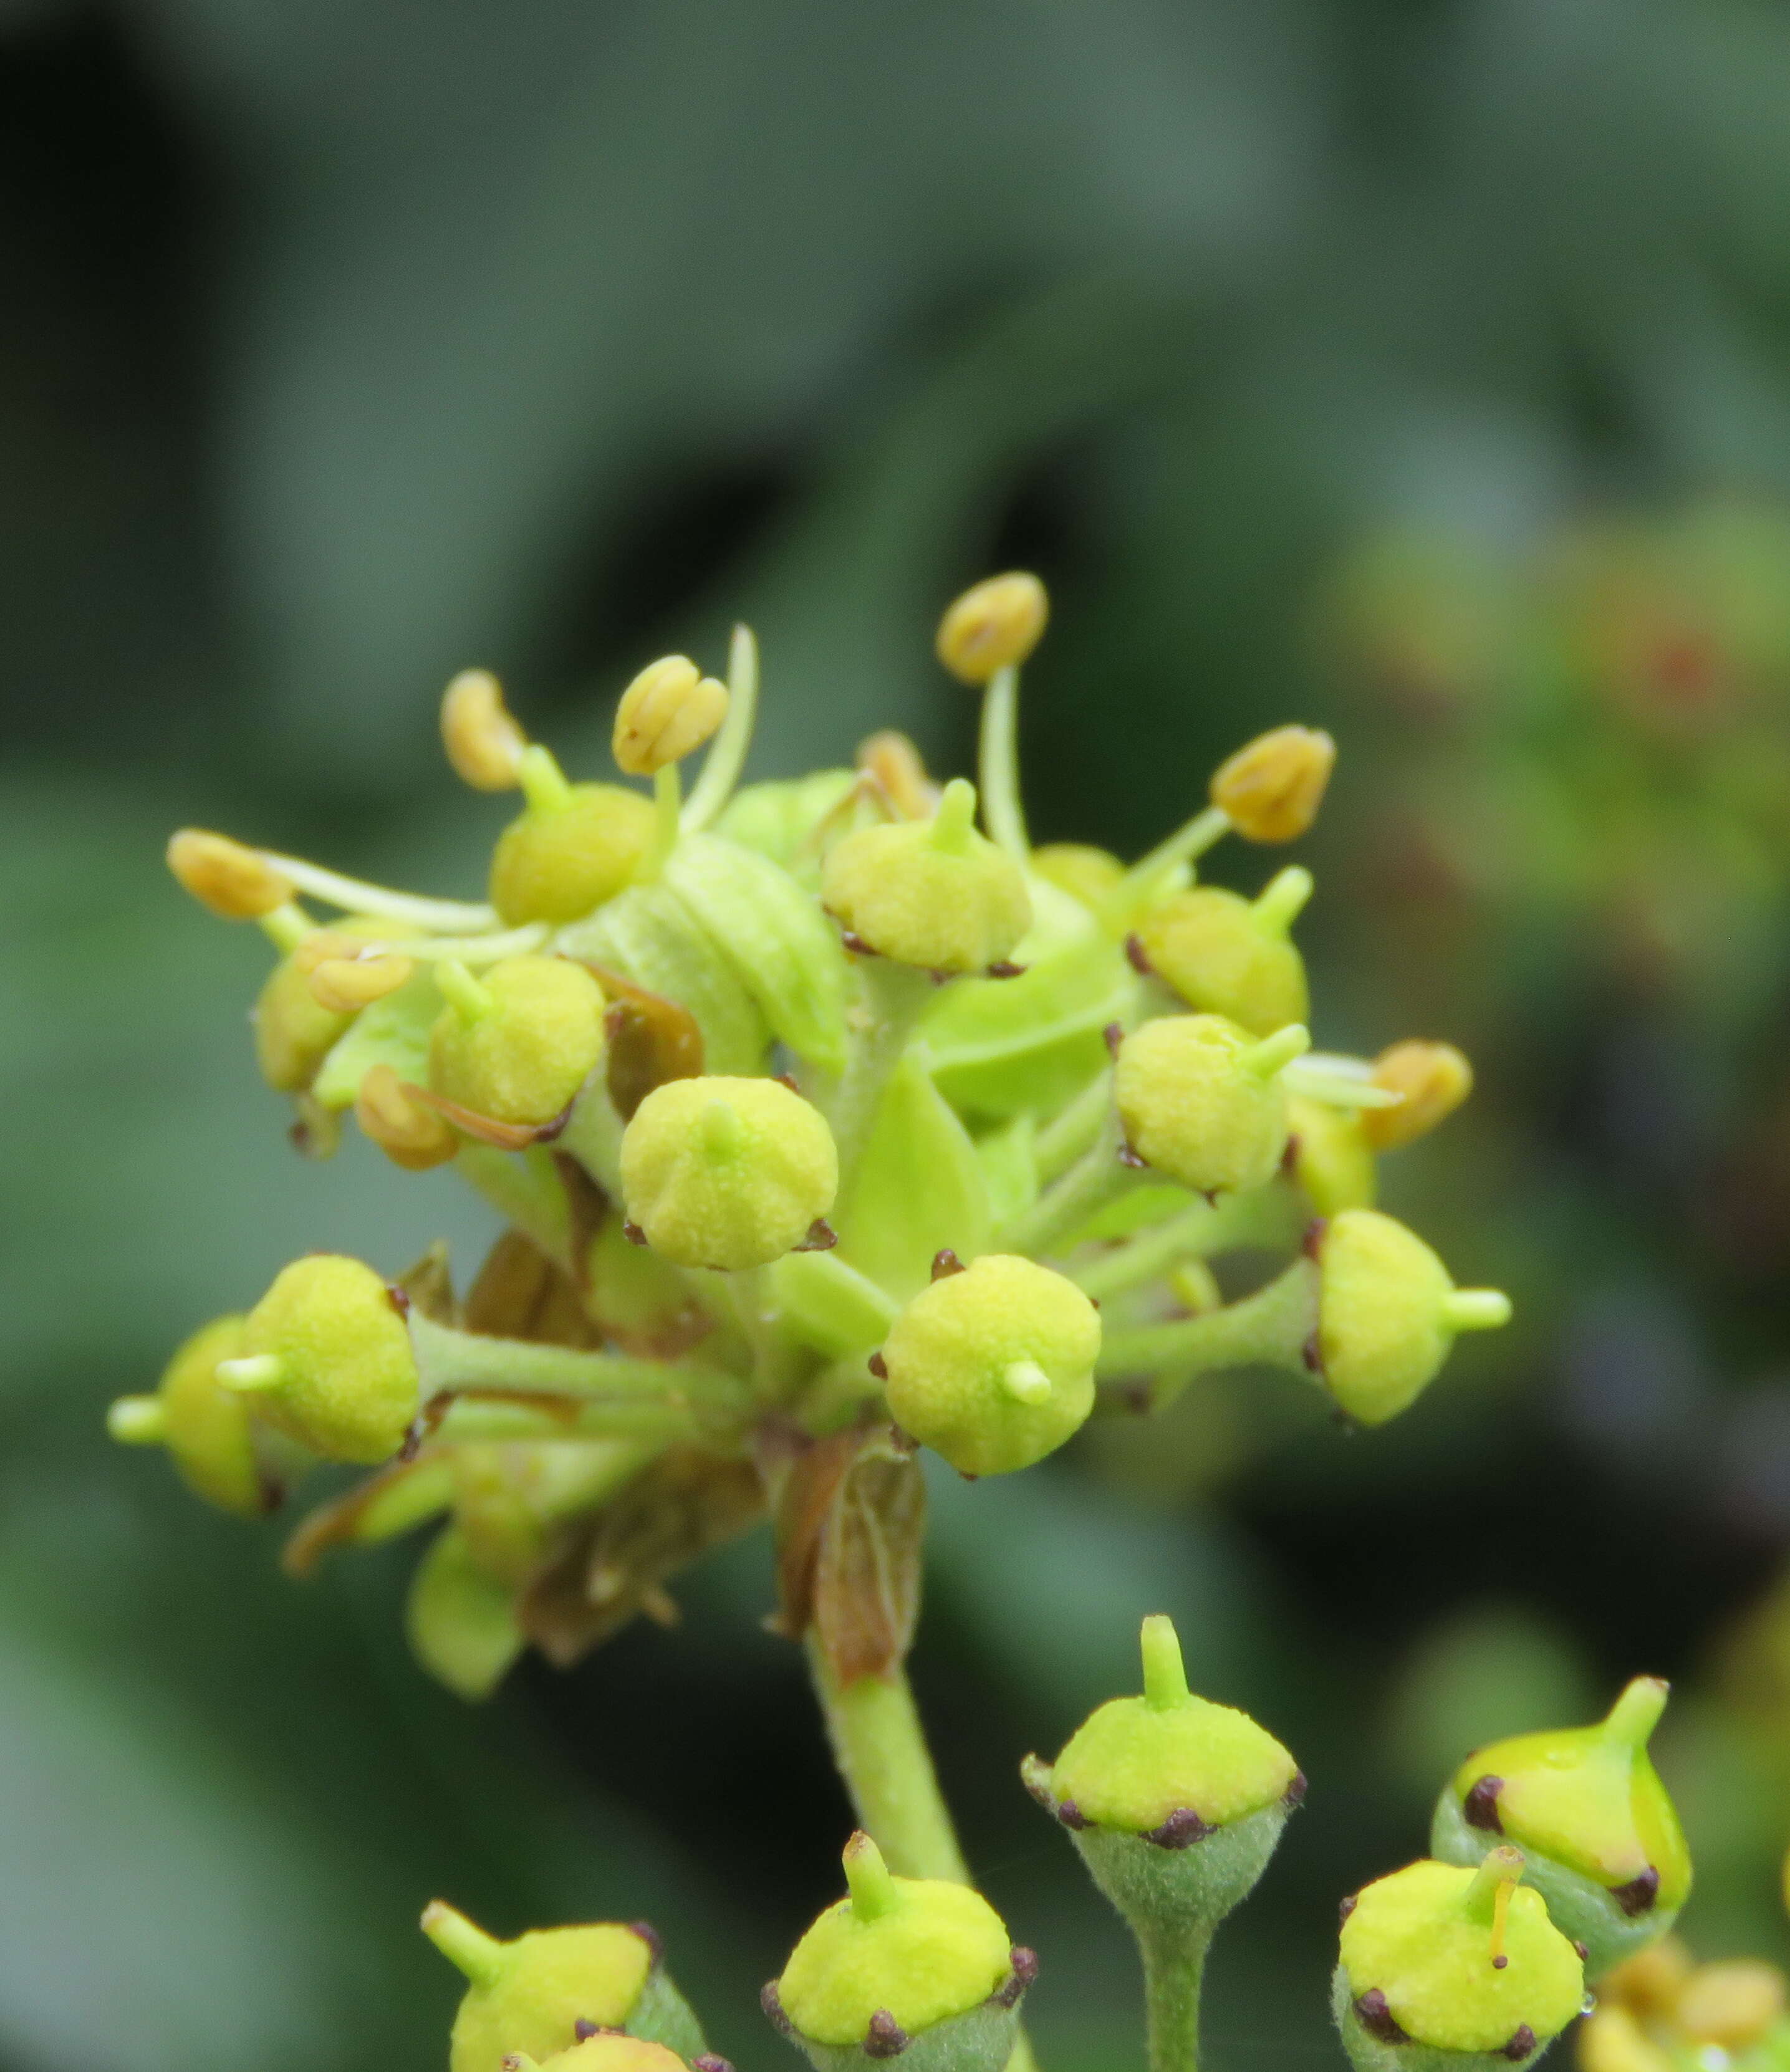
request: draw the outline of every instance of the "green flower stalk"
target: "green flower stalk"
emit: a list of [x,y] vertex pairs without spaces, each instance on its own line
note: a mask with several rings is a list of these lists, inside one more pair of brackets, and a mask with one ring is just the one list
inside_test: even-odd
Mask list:
[[[1014,571],[974,587],[944,615],[937,654],[981,699],[976,776],[931,777],[904,737],[873,736],[852,768],[743,785],[759,693],[756,642],[736,628],[723,680],[682,655],[651,661],[622,692],[611,744],[622,782],[570,778],[479,669],[448,684],[440,728],[452,767],[478,791],[520,791],[522,809],[481,863],[488,898],[450,898],[371,883],[204,830],[175,837],[169,867],[211,913],[258,929],[274,953],[254,1017],[261,1075],[291,1104],[299,1148],[324,1158],[353,1126],[405,1173],[454,1174],[497,1210],[506,1227],[481,1267],[457,1281],[438,1252],[400,1275],[332,1254],[289,1265],[245,1317],[221,1318],[182,1347],[156,1392],[113,1406],[117,1438],[162,1446],[195,1491],[228,1511],[257,1515],[321,1463],[371,1470],[301,1522],[286,1554],[296,1576],[334,1552],[426,1532],[406,1614],[418,1659],[458,1693],[484,1697],[527,1649],[569,1664],[636,1617],[672,1618],[677,1574],[713,1545],[770,1523],[781,1631],[801,1646],[862,1832],[847,1853],[850,1895],[804,1938],[778,1985],[776,2006],[821,2072],[898,2054],[923,2072],[1030,2072],[1018,2011],[1031,1964],[973,1889],[905,1675],[924,1573],[924,1446],[969,1478],[1023,1471],[1067,1445],[1100,1407],[1151,1412],[1215,1367],[1281,1367],[1364,1425],[1409,1407],[1464,1330],[1503,1321],[1501,1295],[1459,1289],[1419,1237],[1372,1210],[1375,1158],[1440,1120],[1471,1079],[1446,1046],[1400,1046],[1376,1062],[1310,1051],[1311,988],[1290,931],[1313,880],[1294,865],[1249,898],[1195,883],[1198,862],[1225,835],[1281,845],[1311,825],[1335,752],[1327,736],[1294,726],[1245,745],[1183,824],[1137,859],[1029,841],[1017,752],[1019,683],[1050,618],[1037,578]],[[1195,2062],[1199,1981],[1212,1930],[1259,1876],[1302,1785],[1288,1753],[1253,1722],[1187,1692],[1172,1629],[1147,1622],[1144,1695],[1101,1708],[1034,1782],[1143,1942],[1157,2072]],[[438,1906],[426,1925],[470,1981],[454,2040],[454,2071],[652,2072],[656,2046],[715,2072],[645,1937],[611,1924],[496,1941]],[[1279,1258],[1255,1291],[1220,1301],[1213,1263],[1265,1249]]]
[[1430,1843],[1436,1856],[1456,1864],[1475,1864],[1507,1839],[1524,1850],[1530,1882],[1541,1893],[1558,1926],[1584,1949],[1586,1972],[1593,1980],[1668,1933],[1691,1889],[1692,1865],[1676,1810],[1648,1754],[1648,1742],[1663,1712],[1669,1687],[1658,1678],[1637,1677],[1627,1686],[1605,1719],[1591,1727],[1524,1734],[1479,1750],[1464,1764],[1438,1800]]

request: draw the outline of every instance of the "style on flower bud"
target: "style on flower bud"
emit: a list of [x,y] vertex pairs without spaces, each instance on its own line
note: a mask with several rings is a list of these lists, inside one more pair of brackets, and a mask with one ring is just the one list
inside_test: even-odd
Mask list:
[[1383,1423],[1409,1405],[1440,1370],[1459,1331],[1498,1328],[1509,1321],[1509,1299],[1497,1289],[1457,1289],[1438,1256],[1405,1225],[1372,1208],[1351,1208],[1315,1228],[1307,1246],[1319,1267],[1319,1326],[1307,1358],[1336,1404],[1353,1421],[1367,1426]]
[[442,960],[436,968],[437,981],[449,1002],[434,1025],[430,1042],[430,1082],[433,1092],[476,1113],[505,1123],[540,1127],[568,1108],[603,1052],[605,998],[600,985],[583,966],[563,958],[523,956],[492,964],[477,978],[453,960]]
[[776,1079],[712,1075],[669,1081],[648,1094],[626,1127],[620,1150],[621,1182],[627,1215],[655,1252],[679,1265],[737,1271],[770,1264],[802,1244],[832,1207],[838,1183],[837,1153],[829,1124],[812,1104]]
[[[508,1942],[492,1937],[444,1901],[435,1901],[422,1914],[422,1930],[470,1982],[452,2025],[449,2072],[492,2072],[506,2057],[551,2061],[595,2030],[618,2030],[689,2059],[705,2049],[700,2024],[662,1967],[660,1939],[646,1924],[598,1923],[532,1930]],[[651,2072],[650,2066],[626,2060],[616,2062],[611,2072]]]
[[388,1459],[401,1445],[418,1408],[419,1380],[408,1330],[388,1285],[364,1263],[343,1256],[323,1254],[302,1258],[284,1268],[245,1321],[241,1355],[219,1363],[218,1379],[250,1402],[254,1416],[328,1460],[369,1465]]
[[826,1910],[801,1938],[780,1978],[764,1988],[763,2005],[771,2021],[802,2049],[819,2072],[834,2072],[899,2057],[905,2072],[1002,2072],[1016,2039],[1018,2004],[1037,1968],[1031,1952],[1014,1948],[1002,1922],[985,1900],[967,1885],[894,1877],[870,1836],[854,1832],[843,1853],[849,1896]]
[[1232,1022],[1212,1013],[1153,1019],[1124,1038],[1117,1055],[1114,1088],[1119,1116],[1133,1153],[1171,1181],[1205,1194],[1251,1189],[1272,1178],[1284,1153],[1289,1131],[1287,1096],[1280,1076],[1282,1067],[1309,1048],[1309,1033],[1297,1024],[1259,1041]]
[[169,869],[184,890],[218,917],[233,920],[259,919],[292,900],[293,887],[283,875],[256,851],[228,837],[208,831],[183,828],[171,837],[166,853]]
[[1585,1950],[1587,1974],[1594,1980],[1668,1932],[1689,1891],[1693,1868],[1677,1812],[1648,1756],[1647,1745],[1666,1704],[1669,1686],[1660,1679],[1642,1676],[1628,1684],[1603,1721],[1586,1728],[1521,1734],[1475,1752],[1440,1796],[1432,1824],[1431,1848],[1437,1857],[1455,1864],[1473,1864],[1506,1839],[1521,1848],[1529,1861],[1529,1880],[1541,1892],[1557,1925]]
[[1357,2072],[1502,2072],[1509,2064],[1529,2062],[1582,2010],[1584,1970],[1574,1946],[1552,1921],[1541,1892],[1523,1883],[1526,1861],[1519,1849],[1500,1846],[1475,1870],[1424,1860],[1373,1882],[1346,1903],[1332,2008],[1345,2049]]
[[226,1511],[248,1517],[260,1516],[278,1503],[278,1488],[263,1467],[245,1399],[218,1380],[219,1363],[241,1356],[245,1318],[232,1314],[216,1319],[193,1334],[176,1350],[164,1371],[154,1396],[121,1397],[111,1405],[107,1420],[110,1436],[124,1444],[164,1445],[181,1478],[196,1494]]
[[1022,1771],[1031,1794],[1067,1828],[1092,1877],[1143,1943],[1146,1968],[1170,1963],[1173,1944],[1191,1942],[1200,1951],[1218,1924],[1254,1887],[1278,1844],[1290,1813],[1303,1799],[1306,1782],[1290,1753],[1246,1714],[1189,1692],[1178,1637],[1170,1618],[1154,1614],[1141,1627],[1143,1695],[1108,1700],[1078,1729],[1051,1766],[1029,1758]]
[[1309,829],[1317,816],[1335,758],[1335,744],[1328,733],[1287,725],[1261,735],[1228,758],[1212,777],[1210,797],[1245,840],[1276,845],[1297,839]]
[[726,717],[730,696],[724,684],[704,676],[688,657],[673,654],[648,665],[630,682],[619,702],[613,732],[612,754],[619,769],[630,775],[650,776],[683,759],[711,738]]
[[1014,572],[985,579],[961,594],[948,607],[940,621],[936,643],[939,660],[965,684],[982,685],[1001,668],[1023,664],[1039,643],[1047,627],[1050,607],[1043,583],[1030,573]]
[[1020,1256],[986,1255],[936,1279],[910,1301],[892,1325],[880,1354],[890,1412],[902,1428],[968,1477],[1004,1473],[1029,1466],[1064,1443],[1085,1422],[1095,1400],[1093,1371],[1101,1343],[1101,1319],[1093,1301],[1068,1278]]
[[861,828],[845,837],[828,853],[822,871],[821,902],[848,933],[848,946],[942,974],[981,972],[1006,961],[1031,926],[1032,906],[1019,865],[973,828],[977,791],[967,779],[956,779],[946,786],[932,819]]
[[451,680],[443,696],[440,718],[442,736],[447,757],[456,774],[470,787],[484,791],[502,791],[517,785],[521,758],[528,746],[526,735],[506,708],[500,682],[491,672],[475,668],[461,672]]
[[608,783],[568,783],[547,750],[531,746],[518,760],[518,778],[527,801],[524,812],[502,832],[493,854],[489,881],[490,902],[508,927],[539,921],[564,924],[584,917],[627,887],[652,848],[656,823],[652,804],[639,792]]

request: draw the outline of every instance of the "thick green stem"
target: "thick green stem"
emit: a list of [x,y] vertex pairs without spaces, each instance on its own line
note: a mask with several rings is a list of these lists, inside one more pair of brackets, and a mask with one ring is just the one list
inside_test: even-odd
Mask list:
[[853,1173],[871,1133],[884,1092],[934,991],[931,973],[886,959],[870,957],[860,964],[865,1022],[853,1033],[846,1069],[832,1104],[829,1119],[837,1151],[840,1198],[846,1197]]
[[1203,1975],[1211,1938],[1210,1929],[1138,1936],[1145,1974],[1150,2072],[1198,2072],[1200,2021]]
[[1109,1114],[1097,1138],[1076,1163],[1031,1207],[1003,1228],[998,1235],[1001,1250],[1039,1257],[1073,1235],[1107,1203],[1139,1184],[1146,1174],[1122,1158],[1123,1135],[1116,1112]]
[[[876,1843],[891,1872],[899,1877],[973,1884],[938,1783],[909,1683],[899,1666],[890,1675],[866,1675],[842,1688],[834,1676],[817,1637],[811,1634],[806,1644],[810,1667],[835,1761],[861,1825]],[[1009,2058],[1005,2072],[1036,2072],[1035,2058],[1022,2029]]]
[[457,1170],[508,1222],[514,1224],[556,1264],[570,1272],[575,1267],[570,1256],[571,1218],[565,1190],[548,1153],[539,1146],[516,1154],[469,1141],[463,1142],[454,1159]]
[[1238,1246],[1280,1244],[1295,1234],[1298,1225],[1294,1207],[1284,1190],[1273,1186],[1223,1197],[1216,1205],[1200,1199],[1161,1223],[1148,1227],[1070,1275],[1089,1297],[1101,1301],[1144,1284],[1185,1259],[1205,1257]]
[[1305,1348],[1318,1322],[1318,1274],[1314,1263],[1302,1258],[1253,1295],[1220,1309],[1171,1322],[1121,1329],[1108,1334],[1100,1352],[1097,1372],[1104,1376],[1138,1375],[1172,1367],[1178,1383],[1197,1373],[1261,1363],[1302,1372]]
[[807,1642],[810,1667],[836,1762],[862,1827],[876,1841],[892,1872],[902,1877],[941,1880],[967,1885],[972,1881],[940,1791],[909,1684],[899,1667],[889,1675],[870,1674],[840,1686],[816,1636]]

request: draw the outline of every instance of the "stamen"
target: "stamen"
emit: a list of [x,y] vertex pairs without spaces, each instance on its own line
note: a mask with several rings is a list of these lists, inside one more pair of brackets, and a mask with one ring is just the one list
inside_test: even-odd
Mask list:
[[721,813],[734,791],[744,765],[754,730],[759,684],[759,656],[755,639],[749,627],[735,624],[730,644],[727,683],[730,697],[726,715],[711,745],[702,772],[681,812],[683,830],[694,833],[707,828]]
[[1232,829],[1230,816],[1220,808],[1209,805],[1128,869],[1106,901],[1106,911],[1116,919],[1129,917],[1167,874],[1183,864],[1195,862]]
[[1031,851],[1020,794],[1017,736],[1018,669],[1010,665],[997,671],[986,684],[981,710],[978,767],[984,822],[991,840],[1022,865],[1028,861]]
[[409,923],[425,929],[483,935],[496,928],[498,916],[488,904],[439,899],[407,894],[355,879],[306,861],[268,850],[258,850],[255,853],[287,878],[294,887],[347,913],[372,915]]

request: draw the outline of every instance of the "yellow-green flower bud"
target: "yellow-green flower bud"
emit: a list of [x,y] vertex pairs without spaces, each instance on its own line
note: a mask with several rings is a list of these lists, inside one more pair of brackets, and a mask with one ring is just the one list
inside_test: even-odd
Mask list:
[[367,1465],[385,1461],[401,1446],[418,1408],[419,1381],[408,1331],[390,1289],[371,1268],[352,1258],[325,1254],[302,1258],[283,1269],[245,1322],[242,1355],[220,1363],[221,1382],[251,1400],[255,1415],[325,1458]]
[[709,1076],[670,1081],[648,1093],[627,1126],[621,1147],[621,1180],[627,1214],[654,1250],[679,1265],[739,1270],[769,1264],[804,1243],[832,1207],[839,1180],[837,1152],[827,1123],[810,1104],[776,1079]]
[[488,967],[476,978],[449,960],[438,966],[436,979],[450,1001],[434,1025],[430,1044],[430,1081],[433,1091],[480,1116],[515,1124],[541,1126],[568,1108],[603,1054],[605,998],[599,984],[582,965],[566,959],[529,956],[505,960]]
[[1381,1424],[1409,1405],[1442,1367],[1459,1332],[1501,1327],[1512,1314],[1508,1298],[1496,1289],[1457,1289],[1437,1255],[1401,1223],[1370,1208],[1352,1208],[1333,1218],[1316,1235],[1315,1248],[1321,1276],[1316,1353],[1318,1373],[1335,1402],[1352,1419],[1365,1426]]
[[1013,2045],[1017,2003],[1036,1969],[1030,1953],[1015,1951],[1000,1918],[982,1897],[966,1885],[893,1877],[870,1836],[855,1832],[843,1852],[849,1896],[824,1911],[799,1942],[780,1977],[763,1996],[767,2016],[803,2047],[821,2072],[842,2072],[846,2066],[900,2054],[905,2065],[942,2072],[998,2072]]
[[1201,1014],[1154,1019],[1124,1038],[1117,1062],[1114,1096],[1130,1149],[1146,1163],[1179,1184],[1208,1194],[1253,1188],[1273,1178],[1285,1152],[1289,1129],[1287,1096],[1280,1075],[1284,1067],[1310,1046],[1306,1030],[1296,1024],[1261,1041],[1221,1016]]
[[1224,1015],[1258,1038],[1308,1019],[1309,994],[1303,962],[1287,932],[1313,887],[1310,874],[1295,865],[1280,874],[1253,902],[1226,890],[1204,886],[1175,894],[1139,917],[1133,952],[1195,1010]]
[[1644,1676],[1630,1682],[1605,1720],[1590,1727],[1522,1734],[1475,1752],[1442,1794],[1432,1826],[1431,1848],[1438,1856],[1455,1864],[1473,1864],[1505,1839],[1520,1847],[1529,1863],[1529,1876],[1561,1929],[1585,1948],[1587,1969],[1594,1979],[1668,1931],[1691,1888],[1692,1865],[1676,1811],[1647,1753],[1647,1743],[1664,1706],[1669,1688],[1661,1679]]
[[1508,2065],[1530,2061],[1582,2010],[1584,1968],[1570,1941],[1553,1924],[1541,1892],[1520,1884],[1525,1862],[1519,1850],[1495,1850],[1475,1871],[1435,1861],[1420,1861],[1368,1885],[1347,1907],[1332,2004],[1345,2049],[1360,2072],[1502,2072]]
[[1315,1212],[1320,1217],[1335,1217],[1346,1210],[1372,1207],[1376,1194],[1376,1165],[1358,1113],[1296,1096],[1289,1101],[1293,1175]]
[[715,679],[703,677],[689,658],[673,654],[650,664],[632,680],[620,700],[613,732],[612,750],[616,764],[626,775],[650,776],[687,757],[716,732],[725,717],[730,697],[726,686]]
[[1143,1622],[1141,1640],[1145,1689],[1142,1696],[1110,1700],[1095,1712],[1065,1746],[1053,1768],[1053,1788],[1059,1799],[1089,1823],[1138,1835],[1162,1829],[1167,1823],[1215,1829],[1282,1801],[1300,1776],[1293,1757],[1276,1739],[1243,1712],[1191,1694],[1178,1640],[1171,1621],[1157,1614]]
[[936,638],[936,652],[943,665],[966,684],[986,684],[1000,668],[1018,665],[1027,659],[1042,637],[1048,619],[1048,598],[1042,582],[1029,573],[1014,572],[983,580],[957,598],[942,616]]
[[1144,1620],[1141,1634],[1144,1693],[1101,1705],[1071,1739],[1052,1766],[1029,1758],[1022,1772],[1031,1794],[1067,1828],[1095,1881],[1149,1947],[1204,1942],[1256,1884],[1277,1845],[1290,1811],[1303,1799],[1306,1782],[1289,1751],[1245,1713],[1191,1694],[1173,1622],[1159,1614]]
[[1064,843],[1044,845],[1032,851],[1031,863],[1035,874],[1068,894],[1090,912],[1101,915],[1125,876],[1125,865],[1109,851],[1087,845]]
[[945,974],[979,972],[1004,964],[1031,924],[1031,905],[1023,874],[1018,863],[974,829],[975,790],[960,778],[946,787],[932,819],[863,828],[844,837],[829,851],[822,870],[821,902],[847,931],[848,946]]
[[1381,1054],[1374,1069],[1373,1084],[1403,1097],[1396,1106],[1366,1110],[1361,1124],[1371,1145],[1376,1152],[1397,1149],[1432,1131],[1466,1100],[1473,1086],[1472,1068],[1463,1054],[1450,1044],[1412,1039],[1396,1044]]
[[1284,844],[1305,833],[1315,819],[1335,762],[1335,744],[1327,733],[1288,725],[1263,734],[1229,758],[1213,776],[1209,796],[1246,840],[1265,844]]
[[508,2055],[545,2060],[570,2049],[593,2029],[619,2029],[690,2058],[704,2050],[699,2025],[662,1969],[659,1938],[646,1924],[597,1923],[530,1931],[508,1942],[491,1936],[451,1906],[437,1900],[423,1911],[422,1931],[470,1981],[454,2022],[451,2041],[450,2072],[492,2072]]
[[282,1491],[259,1457],[245,1399],[220,1383],[218,1365],[241,1355],[245,1319],[233,1314],[214,1320],[189,1338],[173,1355],[154,1396],[120,1398],[111,1405],[107,1420],[111,1436],[126,1444],[165,1445],[181,1478],[197,1495],[222,1509],[241,1516],[258,1516],[277,1506]]
[[944,1273],[911,1300],[891,1326],[880,1355],[891,1413],[902,1428],[969,1477],[1008,1472],[1029,1466],[1064,1443],[1089,1416],[1094,1400],[1093,1369],[1101,1342],[1099,1314],[1088,1297],[1068,1278],[1020,1256],[986,1255],[965,1269]]
[[501,835],[492,857],[489,889],[491,902],[504,921],[512,927],[537,921],[564,923],[579,919],[609,900],[630,883],[652,844],[656,818],[651,802],[637,792],[603,783],[567,784],[543,749],[529,748],[519,765],[528,800],[526,809]]

